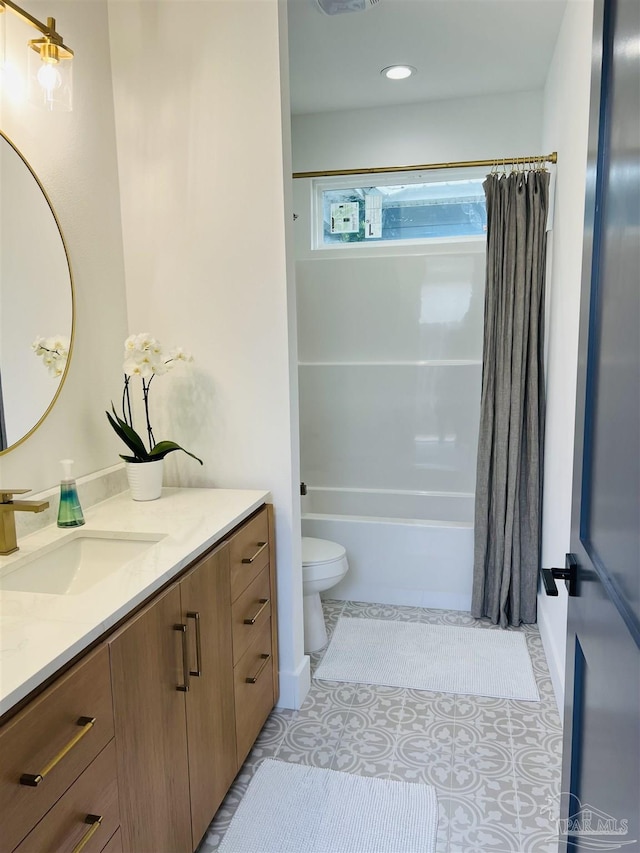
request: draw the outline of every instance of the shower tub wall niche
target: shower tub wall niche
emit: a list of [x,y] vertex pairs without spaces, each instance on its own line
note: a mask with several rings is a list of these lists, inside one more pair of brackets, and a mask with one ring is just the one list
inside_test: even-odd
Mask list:
[[327,597],[344,600],[463,610],[470,610],[473,563],[473,493],[420,493],[385,490],[308,487],[308,493],[302,502],[302,535],[337,541],[346,548],[350,569],[343,581],[327,593]]

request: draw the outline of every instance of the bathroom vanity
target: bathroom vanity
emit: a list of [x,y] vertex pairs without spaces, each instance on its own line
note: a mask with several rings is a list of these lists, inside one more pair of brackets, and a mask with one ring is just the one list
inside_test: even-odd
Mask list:
[[[2,609],[2,725],[0,729],[0,851],[142,851],[191,853],[200,841],[276,701],[278,684],[273,515],[267,493],[214,490],[165,490],[161,501],[136,505],[125,494],[88,511],[86,534],[147,537],[151,547],[87,588],[70,579],[68,588],[81,591],[54,594],[16,588],[34,581],[8,581],[13,560],[0,560],[0,605]],[[61,532],[47,529],[22,541],[23,563],[60,543],[41,544],[49,537],[61,539]],[[22,658],[24,677],[17,683],[16,658]],[[35,646],[48,634],[48,644],[37,655]],[[57,618],[70,629],[60,631]]]

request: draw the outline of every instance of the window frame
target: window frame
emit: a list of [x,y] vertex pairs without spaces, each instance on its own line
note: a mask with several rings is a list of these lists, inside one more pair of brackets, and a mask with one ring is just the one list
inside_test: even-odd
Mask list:
[[444,244],[455,242],[474,242],[486,240],[486,234],[458,235],[387,240],[379,239],[324,243],[324,208],[323,193],[332,190],[356,189],[377,186],[395,186],[401,184],[420,184],[453,182],[463,180],[484,180],[488,173],[487,167],[457,167],[446,169],[396,171],[385,173],[363,173],[341,176],[312,178],[311,183],[311,251],[360,251],[364,248],[371,250],[379,248],[387,250],[391,247],[405,247]]

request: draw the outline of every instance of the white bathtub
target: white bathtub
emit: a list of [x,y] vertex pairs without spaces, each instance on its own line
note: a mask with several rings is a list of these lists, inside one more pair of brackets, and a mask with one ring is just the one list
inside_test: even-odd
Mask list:
[[349,600],[464,610],[470,610],[473,562],[473,494],[309,487],[307,496],[302,498],[302,535],[333,540],[345,546],[349,562],[349,572],[341,583],[326,593],[327,597]]

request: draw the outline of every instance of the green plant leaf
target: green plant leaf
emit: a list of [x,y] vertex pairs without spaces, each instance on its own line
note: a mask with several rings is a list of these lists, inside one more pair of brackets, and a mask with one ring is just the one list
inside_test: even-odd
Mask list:
[[203,466],[203,461],[198,457],[188,451],[173,441],[162,441],[157,443],[148,455],[152,459],[157,459],[164,458],[169,453],[179,450],[185,453],[196,460]]
[[[115,419],[122,429],[126,431],[128,429],[142,442],[139,436],[133,429],[129,424],[126,419],[121,418],[116,411],[112,401],[112,412]],[[146,453],[146,447],[145,450]]]
[[128,446],[133,453],[137,461],[149,461],[149,454],[139,435],[121,419],[117,415],[114,408],[114,417],[109,412],[105,412],[112,427],[121,440]]

